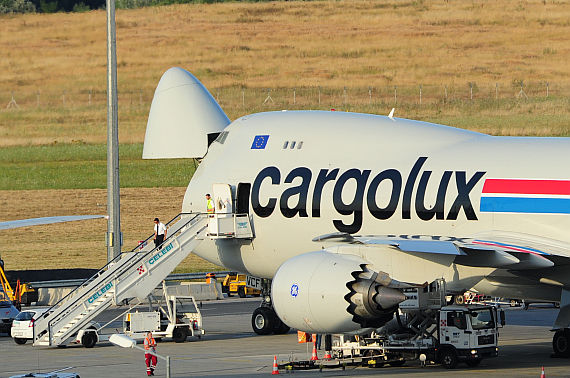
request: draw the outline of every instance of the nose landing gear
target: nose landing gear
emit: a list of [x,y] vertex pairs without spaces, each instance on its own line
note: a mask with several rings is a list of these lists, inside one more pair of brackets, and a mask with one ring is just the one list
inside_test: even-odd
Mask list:
[[251,321],[254,332],[260,335],[267,335],[272,333],[277,334],[286,334],[291,328],[281,321],[275,312],[272,305],[270,293],[270,289],[271,285],[269,280],[264,279],[262,286],[262,296],[263,300],[260,306],[254,310]]

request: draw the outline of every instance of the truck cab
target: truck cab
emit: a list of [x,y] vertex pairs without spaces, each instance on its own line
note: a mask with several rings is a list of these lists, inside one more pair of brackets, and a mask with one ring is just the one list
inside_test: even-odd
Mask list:
[[444,307],[440,310],[438,329],[439,340],[438,357],[439,361],[447,368],[454,368],[458,362],[465,362],[470,366],[477,366],[483,358],[498,356],[498,328],[504,326],[504,312],[497,312],[497,308],[492,306],[470,305],[465,306],[453,305]]

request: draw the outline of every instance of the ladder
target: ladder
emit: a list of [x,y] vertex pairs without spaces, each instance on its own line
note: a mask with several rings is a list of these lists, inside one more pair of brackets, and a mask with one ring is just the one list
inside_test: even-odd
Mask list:
[[56,346],[65,344],[80,330],[87,327],[90,321],[113,304],[119,305],[135,297],[142,301],[169,274],[175,269],[178,264],[194,250],[208,234],[208,218],[206,214],[182,213],[167,223],[167,239],[157,248],[151,243],[152,235],[130,252],[124,252],[111,261],[98,272],[44,313],[34,323],[34,345]]

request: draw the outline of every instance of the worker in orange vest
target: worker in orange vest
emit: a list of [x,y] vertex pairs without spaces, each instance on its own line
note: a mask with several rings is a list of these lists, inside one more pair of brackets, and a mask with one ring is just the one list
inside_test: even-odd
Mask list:
[[154,376],[154,371],[156,367],[157,362],[156,349],[156,342],[152,335],[152,332],[148,332],[148,333],[144,341],[145,356],[145,360],[147,368],[147,376]]

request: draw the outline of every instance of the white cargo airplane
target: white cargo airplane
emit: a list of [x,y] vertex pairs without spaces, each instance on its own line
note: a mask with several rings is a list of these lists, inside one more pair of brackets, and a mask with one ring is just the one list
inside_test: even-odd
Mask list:
[[554,352],[570,357],[570,138],[497,137],[430,123],[376,115],[321,111],[284,111],[248,115],[231,122],[203,85],[190,72],[175,67],[164,73],[155,92],[147,126],[143,158],[203,158],[187,189],[182,206],[182,212],[205,212],[205,194],[214,191],[214,198],[231,198],[235,213],[249,213],[255,236],[252,240],[234,239],[205,241],[193,252],[214,264],[272,280],[270,300],[254,311],[252,323],[256,333],[285,332],[289,327],[317,333],[347,333],[380,326],[390,319],[404,297],[399,289],[444,277],[450,294],[460,294],[472,288],[489,295],[532,300],[560,301],[562,307],[555,323]]

